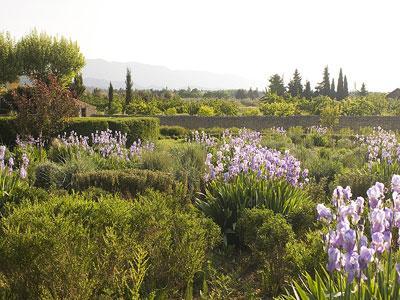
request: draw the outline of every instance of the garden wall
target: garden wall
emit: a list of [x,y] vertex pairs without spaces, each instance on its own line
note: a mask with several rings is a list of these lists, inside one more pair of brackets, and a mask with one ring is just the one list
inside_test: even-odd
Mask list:
[[[175,126],[180,126],[191,129],[218,127],[225,128],[236,127],[240,128],[244,127],[259,130],[272,127],[282,127],[286,128],[296,126],[308,127],[319,124],[319,116],[294,116],[284,117],[262,116],[233,116],[207,117],[195,116],[180,115],[176,116],[157,116],[160,120],[160,125]],[[380,126],[385,129],[389,130],[400,130],[400,116],[342,116],[337,127],[338,128],[348,128],[357,129],[361,127],[375,127]]]

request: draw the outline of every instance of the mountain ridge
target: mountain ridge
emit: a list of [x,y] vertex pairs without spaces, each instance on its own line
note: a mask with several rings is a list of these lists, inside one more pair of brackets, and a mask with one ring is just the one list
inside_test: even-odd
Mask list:
[[84,81],[86,86],[90,87],[107,88],[110,80],[115,88],[125,88],[125,76],[127,67],[131,69],[135,89],[161,89],[167,87],[171,89],[185,89],[189,87],[193,88],[213,90],[223,89],[254,88],[260,85],[256,82],[237,75],[216,73],[207,71],[185,70],[174,70],[164,66],[146,64],[135,62],[123,62],[109,61],[102,59],[87,59],[86,64],[82,72]]

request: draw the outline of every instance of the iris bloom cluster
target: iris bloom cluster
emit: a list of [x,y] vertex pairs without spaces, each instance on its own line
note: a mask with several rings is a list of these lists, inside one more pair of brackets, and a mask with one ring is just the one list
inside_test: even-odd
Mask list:
[[[0,172],[3,174],[9,175],[13,175],[16,170],[14,170],[15,162],[14,156],[10,156],[6,162],[6,160],[5,156],[6,152],[6,147],[4,146],[0,146]],[[28,156],[24,153],[22,157],[21,161],[19,165],[19,175],[21,179],[25,179],[27,176],[27,169],[29,165],[29,160]]]
[[327,133],[328,132],[328,128],[327,127],[323,127],[323,126],[318,125],[316,126],[312,126],[308,128],[308,132],[311,133],[315,133],[321,135],[323,135]]
[[[346,276],[349,283],[356,279],[362,280],[367,279],[368,271],[368,267],[372,264],[376,265],[378,270],[382,267],[384,252],[391,256],[392,248],[396,248],[400,241],[394,242],[392,232],[400,230],[400,175],[393,175],[391,185],[391,199],[386,199],[385,195],[388,191],[382,183],[378,182],[367,190],[367,201],[362,197],[358,197],[353,199],[350,187],[343,188],[339,186],[334,190],[332,200],[332,209],[322,204],[317,205],[318,220],[328,223],[330,228],[329,233],[325,236],[325,240],[328,256],[328,262],[327,269],[331,274],[336,271],[340,272]],[[400,270],[400,265],[397,264],[395,269]]]
[[286,133],[286,130],[282,127],[272,127],[271,130],[276,133],[283,135],[287,134]]
[[390,131],[386,131],[380,127],[376,127],[370,135],[365,135],[357,136],[358,141],[363,145],[367,147],[367,158],[369,163],[375,162],[379,162],[384,161],[390,164],[396,160],[398,160],[400,156],[400,145],[397,140],[396,135]]
[[207,134],[203,131],[200,132],[196,130],[190,133],[188,139],[187,137],[186,142],[191,143],[196,143],[204,145],[207,147],[211,147],[215,145],[216,141],[216,138],[212,137],[211,135]]
[[78,135],[74,130],[68,136],[65,132],[62,136],[57,137],[65,147],[76,147],[90,153],[99,153],[103,158],[114,157],[129,160],[140,158],[144,151],[154,151],[155,146],[154,143],[149,142],[143,143],[140,139],[136,141],[128,148],[127,145],[127,135],[117,131],[105,130],[107,131],[97,131],[91,134],[91,137]]
[[308,171],[307,169],[302,170],[300,166],[300,162],[287,151],[284,154],[279,151],[263,147],[259,144],[261,140],[261,133],[244,129],[240,131],[238,137],[227,132],[222,139],[222,143],[211,149],[207,156],[205,164],[207,169],[205,180],[209,181],[220,178],[227,181],[242,173],[255,173],[260,179],[285,179],[293,185],[300,185],[307,181]]

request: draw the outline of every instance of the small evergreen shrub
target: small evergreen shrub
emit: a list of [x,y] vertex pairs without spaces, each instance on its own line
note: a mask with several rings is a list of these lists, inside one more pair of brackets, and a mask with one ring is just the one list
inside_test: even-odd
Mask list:
[[179,137],[183,137],[187,135],[188,131],[186,128],[179,126],[161,126],[160,129],[160,133],[162,136],[175,138]]
[[112,193],[119,193],[124,197],[131,198],[143,192],[149,188],[160,191],[169,193],[173,192],[176,187],[176,183],[173,177],[173,175],[157,171],[134,169],[129,170],[101,170],[74,174],[72,181],[72,188],[79,190],[84,190],[90,187],[97,187]]

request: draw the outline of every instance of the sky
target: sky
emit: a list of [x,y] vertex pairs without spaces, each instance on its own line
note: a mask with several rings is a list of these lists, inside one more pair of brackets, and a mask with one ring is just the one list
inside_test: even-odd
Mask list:
[[359,88],[364,81],[369,91],[390,91],[400,86],[400,0],[338,0],[334,1],[320,0],[127,0],[102,1],[98,0],[0,0],[0,31],[8,31],[17,38],[28,33],[34,28],[55,35],[62,35],[78,41],[85,58],[101,58],[112,61],[135,62],[164,66],[180,70],[198,70],[234,74],[259,82],[260,87],[265,87],[269,76],[275,73],[282,75],[287,83],[296,67],[300,72],[304,80],[310,80],[313,86],[322,79],[323,68],[328,64],[331,75],[337,79],[340,66],[348,77],[350,89]]

